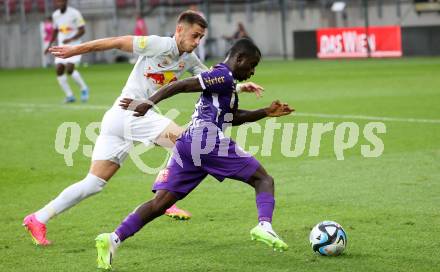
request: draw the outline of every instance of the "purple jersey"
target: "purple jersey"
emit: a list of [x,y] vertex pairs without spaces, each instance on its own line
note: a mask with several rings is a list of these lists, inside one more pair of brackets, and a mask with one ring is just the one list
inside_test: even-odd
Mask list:
[[209,71],[203,72],[197,76],[203,89],[203,91],[198,101],[195,106],[195,110],[192,116],[192,122],[185,134],[184,137],[190,138],[195,133],[202,130],[208,126],[210,127],[215,126],[217,127],[216,131],[211,131],[217,135],[222,135],[222,131],[225,129],[224,123],[231,123],[233,118],[233,113],[238,109],[238,96],[235,90],[236,89],[236,85],[230,69],[226,64],[221,63],[214,66],[214,68]]
[[196,105],[191,124],[182,136],[177,141],[166,169],[161,172],[153,186],[153,192],[160,190],[167,190],[173,193],[178,199],[182,199],[195,188],[208,174],[220,181],[229,178],[247,182],[260,166],[259,162],[252,156],[244,151],[232,140],[222,135],[227,123],[231,124],[234,112],[238,109],[238,98],[234,81],[231,70],[226,64],[220,63],[211,70],[198,75],[203,91]]

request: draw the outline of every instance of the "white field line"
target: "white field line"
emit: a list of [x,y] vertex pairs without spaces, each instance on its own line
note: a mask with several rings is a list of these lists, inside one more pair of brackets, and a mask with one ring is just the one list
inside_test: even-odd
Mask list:
[[297,116],[312,117],[326,118],[343,119],[356,119],[360,120],[383,121],[396,122],[419,123],[431,123],[440,124],[440,120],[438,119],[427,119],[409,118],[387,117],[372,116],[356,115],[351,115],[333,114],[311,113],[304,113],[300,112],[302,113],[295,113],[293,114]]
[[[391,122],[419,123],[427,123],[440,124],[440,119],[429,119],[407,118],[392,117],[376,116],[354,115],[334,114],[312,113],[300,112],[295,112],[293,116],[309,117],[313,117],[333,119],[348,119],[363,120]],[[22,109],[25,108],[32,109],[32,108],[55,109],[80,110],[105,110],[110,109],[112,105],[105,106],[103,105],[90,105],[84,104],[76,105],[54,104],[45,104],[23,103],[0,103],[0,107],[13,107]]]
[[110,109],[112,105],[111,104],[107,106],[101,105],[95,105],[81,104],[77,105],[67,104],[51,104],[29,103],[9,103],[5,102],[7,103],[0,103],[0,108],[3,107],[14,107],[22,109],[23,108],[33,109],[37,108],[46,109],[57,109],[78,110],[103,110]]

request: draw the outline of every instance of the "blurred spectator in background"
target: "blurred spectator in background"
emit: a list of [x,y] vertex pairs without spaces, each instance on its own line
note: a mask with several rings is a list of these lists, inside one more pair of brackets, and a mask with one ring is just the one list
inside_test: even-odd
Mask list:
[[244,38],[251,39],[246,30],[242,22],[238,22],[236,31],[234,33],[232,36],[222,35],[222,38],[225,39],[225,53],[226,55],[228,51],[234,42],[242,38]]
[[136,18],[135,28],[134,31],[134,35],[137,36],[147,36],[148,34],[148,29],[146,24],[144,20],[141,15],[142,14],[138,14]]
[[[134,31],[134,35],[137,36],[147,36],[148,34],[148,30],[147,25],[145,22],[145,21],[140,13],[138,13],[136,17],[136,19]],[[130,65],[131,64],[135,64],[138,58],[138,56],[134,54],[133,55],[129,60]]]
[[[208,35],[208,31],[206,28],[205,32],[205,36],[201,39],[197,48],[195,52],[196,52],[197,55],[202,62],[205,62],[206,56],[206,49],[205,44],[206,46],[206,40]],[[190,5],[189,9],[195,12],[196,12],[204,18],[206,19],[205,15],[199,10],[197,5]]]
[[42,54],[42,67],[46,67],[52,63],[52,59],[53,59],[52,55],[48,54],[45,54],[45,50],[48,46],[51,40],[53,33],[53,25],[52,18],[53,17],[49,16],[40,24],[40,31],[42,39],[42,49],[43,47]]
[[243,23],[239,22],[237,26],[237,29],[232,36],[227,36],[225,35],[221,36],[229,42],[232,43],[239,39],[244,38],[246,38],[251,39],[244,27]]

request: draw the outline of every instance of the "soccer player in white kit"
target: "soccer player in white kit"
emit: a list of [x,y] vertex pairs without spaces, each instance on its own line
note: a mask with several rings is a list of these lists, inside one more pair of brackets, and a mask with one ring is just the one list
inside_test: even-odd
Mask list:
[[[148,145],[154,142],[165,147],[172,147],[177,139],[184,130],[169,119],[152,110],[142,117],[136,117],[118,106],[120,99],[127,97],[139,100],[147,99],[159,88],[171,82],[176,81],[186,70],[195,75],[209,69],[202,64],[193,51],[197,47],[207,28],[207,22],[203,17],[193,11],[186,11],[179,15],[174,37],[144,36],[125,36],[101,39],[74,46],[67,45],[54,47],[49,50],[56,56],[65,58],[90,52],[114,49],[137,53],[139,57],[122,91],[121,96],[117,98],[112,108],[105,113],[101,125],[101,130],[93,151],[91,167],[87,176],[82,180],[68,187],[53,200],[41,209],[27,216],[23,223],[37,245],[46,245],[50,243],[46,238],[46,223],[54,216],[75,205],[84,199],[101,191],[111,177],[115,174],[126,157],[134,142],[138,142]],[[190,219],[190,213],[173,206],[166,211],[167,215],[181,219]],[[261,95],[262,88],[256,84],[249,82],[236,87],[241,91],[252,92]]]
[[[76,45],[81,43],[80,38],[85,34],[85,22],[81,14],[78,10],[67,5],[68,0],[55,0],[57,9],[52,16],[54,26],[54,30],[52,38],[45,52],[48,53],[48,50],[56,39],[58,40],[58,45]],[[71,88],[68,83],[67,75],[70,75],[80,88],[81,92],[80,100],[85,103],[89,97],[89,89],[80,74],[78,70],[75,69],[75,65],[80,63],[81,58],[80,54],[79,56],[73,56],[65,59],[56,57],[55,59],[57,79],[59,84],[66,96],[64,102],[67,103],[74,103],[76,100]]]

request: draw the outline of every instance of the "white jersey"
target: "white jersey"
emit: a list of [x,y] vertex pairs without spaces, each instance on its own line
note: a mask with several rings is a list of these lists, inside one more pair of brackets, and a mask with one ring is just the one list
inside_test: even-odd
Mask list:
[[161,37],[153,35],[150,36],[134,36],[133,41],[133,52],[140,55],[122,91],[122,96],[139,99],[147,99],[159,88],[171,82],[176,81],[186,70],[195,75],[209,69],[202,64],[194,52],[190,53],[184,53],[180,55],[175,39],[170,37]]
[[[76,9],[71,7],[67,7],[65,12],[61,14],[60,8],[53,13],[52,17],[55,29],[58,29],[58,45],[63,45],[64,40],[72,37],[77,34],[79,28],[85,25],[85,22],[80,12]],[[80,44],[82,40],[78,39],[73,41],[68,44],[73,45]]]
[[[141,142],[148,146],[151,142],[161,144],[160,135],[180,135],[183,129],[179,127],[171,120],[153,110],[148,111],[145,116],[137,117],[133,117],[133,112],[124,110],[119,106],[119,100],[124,97],[128,97],[138,99],[147,99],[159,88],[173,81],[176,81],[186,70],[195,75],[208,70],[200,61],[194,53],[184,53],[180,56],[175,39],[170,37],[153,36],[135,36],[133,39],[133,52],[140,55],[122,91],[121,97],[117,98],[112,108],[105,113],[101,126],[101,131],[93,150],[92,160],[109,160],[121,165],[127,156],[130,149],[134,142]],[[171,143],[169,138],[166,142]]]

